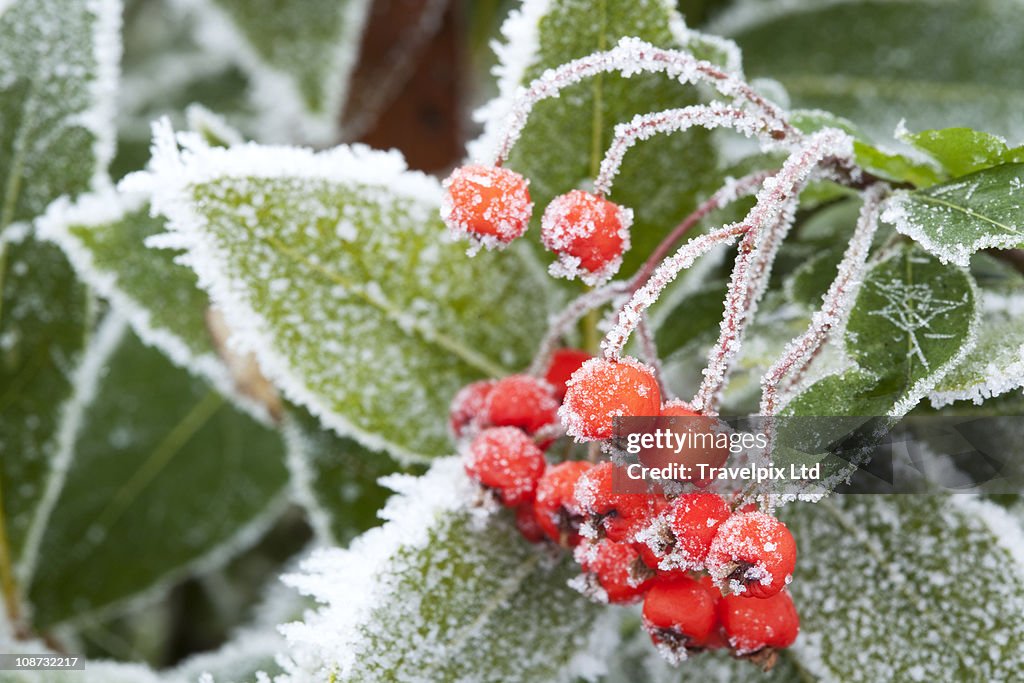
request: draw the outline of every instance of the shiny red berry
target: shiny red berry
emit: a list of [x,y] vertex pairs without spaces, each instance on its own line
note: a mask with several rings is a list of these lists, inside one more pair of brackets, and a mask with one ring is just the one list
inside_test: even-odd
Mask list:
[[653,581],[645,597],[642,611],[644,624],[653,641],[676,660],[685,659],[687,651],[704,649],[715,641],[717,624],[716,605],[717,600],[713,591],[688,575],[674,578],[658,578]]
[[720,525],[707,556],[705,563],[708,572],[724,592],[730,592],[753,598],[767,598],[780,592],[791,580],[796,561],[797,550],[795,540],[786,526],[774,517],[760,512],[748,512],[733,515]]
[[613,436],[613,417],[658,416],[661,408],[660,390],[652,370],[635,359],[625,358],[617,361],[595,358],[587,361],[575,372],[567,385],[567,390],[559,414],[568,434],[580,440],[603,440]]
[[608,278],[620,268],[622,255],[629,247],[629,231],[633,216],[632,211],[595,195],[579,190],[573,190],[552,200],[544,212],[541,224],[541,237],[545,246],[559,256],[559,262],[553,273],[571,278],[578,276],[590,285]]
[[674,539],[670,553],[674,564],[682,568],[694,570],[702,569],[708,553],[719,527],[731,514],[730,508],[721,496],[709,493],[693,493],[681,495],[675,499],[668,514],[669,525]]
[[518,530],[525,539],[532,543],[538,543],[545,539],[546,535],[536,519],[536,515],[534,502],[532,500],[521,504],[515,508],[515,523]]
[[523,176],[506,168],[478,165],[468,165],[455,169],[444,182],[445,194],[442,201],[441,216],[454,237],[466,237],[489,248],[504,246],[524,233],[528,229],[533,207],[528,190],[528,182]]
[[625,604],[637,601],[645,593],[655,574],[642,562],[637,551],[629,545],[605,539],[595,543],[582,544],[576,548],[575,556],[587,578],[587,589],[583,592],[593,595],[603,602],[614,604]]
[[544,378],[553,388],[556,398],[560,401],[564,398],[566,391],[566,385],[573,374],[583,363],[591,358],[591,354],[581,350],[570,348],[563,348],[557,350],[553,353]]
[[582,513],[590,519],[600,534],[615,542],[631,542],[636,532],[649,524],[659,514],[666,504],[663,496],[638,493],[614,493],[617,468],[612,463],[605,461],[588,470],[576,484],[575,494],[576,500]]
[[572,547],[580,543],[579,527],[583,517],[574,498],[574,490],[579,477],[592,466],[587,461],[568,461],[548,468],[537,484],[535,501],[534,505],[537,522],[548,538],[565,547]]
[[493,380],[484,380],[467,385],[457,392],[451,403],[449,411],[449,425],[453,435],[458,439],[470,432],[477,424],[486,404],[487,398],[495,383]]
[[504,505],[514,507],[532,499],[539,480],[544,472],[546,464],[542,452],[524,432],[512,427],[496,427],[486,429],[476,436],[468,448],[464,461],[464,466],[468,476],[496,493]]
[[550,385],[543,381],[527,375],[512,375],[496,381],[487,397],[482,417],[483,423],[489,426],[508,426],[517,427],[531,434],[541,428],[557,421],[558,402],[554,396]]
[[725,596],[720,602],[718,608],[718,616],[729,644],[738,655],[750,655],[766,648],[786,648],[796,640],[799,630],[799,616],[792,599],[787,590],[764,599],[752,599],[736,595]]

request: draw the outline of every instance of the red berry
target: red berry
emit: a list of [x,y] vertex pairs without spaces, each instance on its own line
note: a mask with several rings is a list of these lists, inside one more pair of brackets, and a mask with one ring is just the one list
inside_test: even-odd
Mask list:
[[622,255],[629,247],[629,231],[633,217],[632,211],[595,195],[579,190],[573,190],[552,200],[544,212],[541,225],[541,235],[544,245],[559,256],[559,266],[553,269],[553,273],[571,278],[578,275],[590,285],[612,276],[620,268]]
[[713,591],[688,575],[674,578],[656,578],[649,589],[643,603],[643,622],[653,641],[678,661],[684,659],[688,650],[704,649],[714,642],[717,622],[716,609],[716,597]]
[[[588,579],[601,589],[592,591],[603,602],[614,604],[624,604],[636,601],[646,590],[655,574],[642,562],[637,551],[627,544],[618,543],[605,539],[597,543],[581,545],[577,547],[575,555]],[[590,590],[585,590],[585,594],[591,594]]]
[[660,414],[661,401],[659,387],[652,370],[647,366],[634,359],[626,358],[616,361],[594,358],[587,361],[575,372],[567,385],[567,390],[559,414],[568,434],[580,440],[602,440],[611,437],[613,432],[613,417],[656,416]]
[[723,590],[754,598],[767,598],[780,592],[790,581],[795,567],[797,550],[795,540],[786,526],[774,517],[760,512],[748,512],[733,515],[721,524],[709,550],[705,563],[708,572]]
[[470,477],[486,487],[495,491],[504,504],[511,507],[527,502],[533,497],[538,481],[544,472],[546,464],[542,452],[527,435],[520,430],[512,427],[496,427],[483,430],[471,443],[464,461],[465,470]]
[[708,493],[693,493],[682,495],[675,499],[668,514],[674,542],[671,552],[673,563],[682,568],[697,570],[702,568],[719,526],[732,515],[729,507],[721,496]]
[[767,648],[786,648],[795,641],[799,630],[799,616],[792,599],[787,590],[764,599],[751,599],[735,595],[725,596],[720,602],[718,608],[718,616],[729,643],[738,655],[749,655]]
[[528,501],[515,508],[515,523],[517,528],[523,537],[528,541],[532,543],[538,543],[545,539],[545,535],[544,531],[539,524],[536,518],[535,506],[533,501]]
[[495,382],[491,380],[484,380],[467,385],[457,392],[450,405],[449,424],[452,432],[456,439],[461,438],[472,427],[476,424],[485,407],[487,398]]
[[444,182],[446,192],[442,202],[441,215],[453,236],[469,238],[489,248],[504,246],[524,233],[528,229],[533,207],[528,190],[528,182],[523,176],[506,168],[477,165],[468,165],[455,169]]
[[605,461],[592,468],[581,477],[576,485],[575,496],[581,512],[592,520],[599,531],[603,532],[604,536],[615,542],[631,542],[636,532],[647,525],[658,515],[665,505],[664,496],[638,493],[613,493],[615,472],[615,464]]
[[557,419],[558,402],[554,397],[551,387],[544,381],[525,375],[512,375],[497,381],[487,397],[483,414],[483,422],[488,425],[517,427],[531,434],[542,427],[554,423]]
[[556,396],[560,402],[564,398],[566,391],[566,385],[573,374],[584,362],[592,357],[589,353],[581,350],[569,348],[563,348],[554,351],[545,375],[545,380],[552,386]]
[[567,461],[549,468],[537,483],[535,505],[536,521],[550,539],[566,547],[571,547],[580,543],[579,526],[582,518],[574,497],[575,486],[580,476],[592,466],[587,461]]
[[[683,448],[678,451],[673,450],[665,455],[666,459],[690,467],[696,475],[688,480],[698,488],[705,488],[715,481],[710,478],[701,479],[697,468],[699,464],[717,468],[723,466],[729,457],[729,450],[727,445],[720,446],[710,448]],[[674,400],[665,403],[661,410],[661,418],[684,418],[672,421],[671,429],[677,433],[692,431],[702,434],[714,434],[719,427],[718,419],[703,416],[681,400]]]

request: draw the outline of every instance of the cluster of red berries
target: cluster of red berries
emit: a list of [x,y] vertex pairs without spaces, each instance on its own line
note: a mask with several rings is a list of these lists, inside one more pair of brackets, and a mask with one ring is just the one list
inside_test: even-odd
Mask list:
[[[630,248],[629,229],[632,223],[632,211],[596,195],[577,189],[554,198],[544,212],[541,223],[541,239],[546,248],[559,256],[553,273],[571,278],[577,276],[589,284],[595,284],[612,276],[620,266],[623,253]],[[503,247],[524,234],[529,226],[533,211],[527,180],[521,175],[504,167],[468,165],[456,169],[444,182],[445,194],[442,206],[442,217],[455,238],[469,238],[474,243],[490,248]]]
[[669,497],[660,493],[620,493],[615,490],[616,467],[610,462],[566,461],[550,466],[543,455],[558,413],[568,433],[580,440],[605,440],[612,435],[612,420],[618,416],[697,416],[682,402],[662,403],[658,384],[651,369],[634,359],[610,360],[591,358],[583,352],[565,349],[556,353],[543,381],[520,374],[493,382],[477,382],[460,391],[452,405],[451,426],[457,438],[470,439],[463,458],[467,474],[504,505],[515,509],[517,527],[526,539],[571,549],[583,572],[572,584],[594,599],[618,605],[643,600],[643,621],[656,646],[673,662],[707,649],[728,648],[737,656],[753,659],[767,667],[773,663],[776,650],[794,643],[800,620],[786,587],[795,568],[796,544],[787,527],[773,516],[745,507],[734,510],[722,496],[703,491]]

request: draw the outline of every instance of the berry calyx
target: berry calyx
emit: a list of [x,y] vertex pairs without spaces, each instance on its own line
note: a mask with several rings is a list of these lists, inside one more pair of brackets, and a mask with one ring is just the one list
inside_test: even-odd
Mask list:
[[655,644],[673,661],[677,662],[686,659],[688,652],[705,649],[714,642],[717,623],[716,606],[717,598],[711,589],[689,576],[682,576],[674,578],[656,578],[645,596],[642,613],[644,625]]
[[441,216],[454,238],[468,237],[474,243],[490,248],[503,247],[523,234],[528,229],[533,207],[528,190],[528,181],[521,175],[506,168],[480,165],[467,165],[455,169],[442,185],[446,191],[441,205]]
[[731,514],[729,506],[721,496],[708,493],[693,493],[682,495],[675,499],[668,514],[669,525],[674,539],[670,552],[673,564],[681,568],[696,570],[703,568],[704,563],[719,527]]
[[722,590],[752,598],[766,598],[778,594],[791,580],[796,561],[797,548],[793,536],[784,524],[772,516],[759,512],[748,512],[733,515],[720,525],[707,555],[705,563],[708,572]]
[[613,436],[613,417],[654,416],[660,415],[661,399],[659,386],[651,368],[632,358],[624,358],[616,361],[599,358],[593,358],[583,363],[568,382],[566,394],[558,413],[568,434],[580,440],[603,440]]
[[570,378],[583,363],[591,358],[591,354],[578,349],[568,348],[562,348],[554,351],[545,374],[545,379],[552,387],[556,397],[560,401],[564,398],[566,391],[566,385]]
[[799,615],[788,591],[782,591],[770,597],[758,600],[732,595],[722,598],[718,607],[718,617],[729,644],[738,656],[752,657],[768,667],[774,662],[774,652],[765,652],[766,649],[788,648],[796,640],[799,630]]
[[476,426],[485,407],[487,398],[495,383],[492,379],[470,383],[458,391],[452,400],[449,411],[449,425],[452,433],[456,439],[461,438]]
[[541,237],[545,247],[558,255],[559,261],[552,269],[552,274],[572,278],[578,276],[588,284],[596,284],[613,275],[620,267],[623,253],[629,248],[629,231],[633,218],[632,211],[596,195],[579,190],[574,190],[553,199],[544,212],[541,225]]
[[531,435],[542,427],[554,423],[557,419],[558,402],[555,398],[551,386],[542,380],[526,375],[511,375],[495,382],[486,399],[482,417],[485,425],[518,427]]
[[573,547],[580,542],[579,528],[582,518],[574,497],[574,491],[578,478],[592,466],[588,461],[566,461],[547,469],[537,484],[534,504],[537,523],[549,538],[563,547]]
[[579,545],[576,549],[575,556],[584,573],[582,584],[584,594],[594,597],[599,601],[614,604],[628,604],[636,601],[644,594],[655,575],[642,561],[636,550],[629,545],[605,539],[596,543]]
[[637,493],[613,493],[616,470],[615,464],[606,461],[595,466],[580,477],[575,489],[575,498],[580,510],[594,525],[599,534],[615,542],[632,542],[637,531],[646,526],[656,517],[667,504],[663,496]]
[[543,453],[525,433],[513,427],[487,428],[474,438],[465,456],[464,467],[469,477],[477,481],[483,486],[494,491],[503,504],[510,507],[518,506],[532,499],[539,480],[544,472],[546,465]]
[[537,521],[534,503],[531,499],[531,501],[521,504],[515,508],[515,524],[518,530],[525,539],[531,543],[538,543],[542,541],[546,538],[544,531]]

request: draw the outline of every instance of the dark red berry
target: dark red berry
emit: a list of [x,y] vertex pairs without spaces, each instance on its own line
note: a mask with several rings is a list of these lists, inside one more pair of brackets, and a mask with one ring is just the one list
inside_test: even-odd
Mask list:
[[483,422],[488,425],[517,427],[532,434],[542,427],[555,423],[557,419],[558,402],[553,394],[551,386],[544,381],[525,375],[512,375],[496,382],[487,397],[483,414]]
[[534,502],[532,500],[525,503],[521,504],[515,508],[515,523],[517,528],[523,537],[528,541],[532,543],[538,543],[546,538],[544,531],[539,524],[536,518]]
[[539,480],[544,472],[546,464],[542,452],[527,435],[520,430],[512,427],[496,427],[486,429],[474,438],[465,456],[464,464],[467,474],[486,488],[495,491],[502,503],[512,508],[532,499]]
[[790,581],[795,567],[797,550],[795,540],[786,526],[774,517],[760,512],[748,512],[733,515],[720,525],[707,556],[705,564],[708,572],[723,591],[754,598],[767,598],[780,592]]
[[665,498],[660,495],[652,495],[637,493],[614,493],[616,469],[613,463],[605,461],[592,468],[582,476],[576,486],[575,496],[581,511],[592,521],[599,532],[609,539],[616,542],[631,542],[636,532],[649,524],[658,515],[665,505]]
[[618,543],[605,539],[595,543],[580,544],[576,549],[575,555],[590,583],[596,589],[592,591],[601,601],[615,604],[624,604],[634,602],[640,598],[649,586],[655,574],[641,560],[637,551],[627,544]]
[[552,200],[544,212],[541,225],[541,237],[545,246],[559,256],[559,264],[554,273],[572,278],[578,275],[590,285],[610,277],[616,272],[621,264],[621,256],[629,247],[629,229],[632,223],[632,211],[595,195],[579,190],[573,190]]
[[704,649],[714,642],[717,623],[715,592],[688,575],[674,578],[656,578],[652,583],[645,597],[643,607],[643,619],[645,627],[651,636],[652,640],[676,660],[685,659],[687,651]]
[[674,541],[671,550],[673,564],[682,568],[694,570],[702,569],[706,558],[719,526],[732,515],[729,507],[722,497],[712,493],[693,493],[681,495],[675,499],[668,514],[669,523]]
[[613,436],[613,417],[656,416],[660,414],[661,405],[660,390],[651,368],[634,359],[626,358],[617,361],[595,358],[585,362],[574,374],[567,385],[567,390],[559,414],[568,434],[580,440],[603,440]]
[[566,391],[566,385],[573,374],[584,362],[592,357],[589,353],[581,350],[570,348],[557,349],[553,354],[544,378],[552,387],[556,397],[560,401],[564,398]]
[[467,385],[457,392],[450,405],[449,424],[452,432],[456,439],[460,438],[469,432],[477,424],[486,404],[486,400],[495,382],[491,380],[484,380]]
[[574,498],[574,490],[579,477],[590,468],[591,464],[585,461],[568,461],[548,468],[538,483],[536,490],[535,508],[536,520],[548,538],[565,547],[573,547],[580,542],[579,528],[582,516]]
[[718,615],[729,644],[738,655],[748,656],[768,648],[786,648],[796,640],[799,629],[799,616],[792,599],[787,591],[782,591],[764,599],[752,599],[736,595],[725,596],[720,602],[718,608]]
[[454,237],[466,237],[489,248],[504,246],[521,235],[528,229],[533,207],[528,190],[528,182],[523,176],[506,168],[477,165],[468,165],[455,169],[444,182],[446,192],[442,201],[441,216]]

